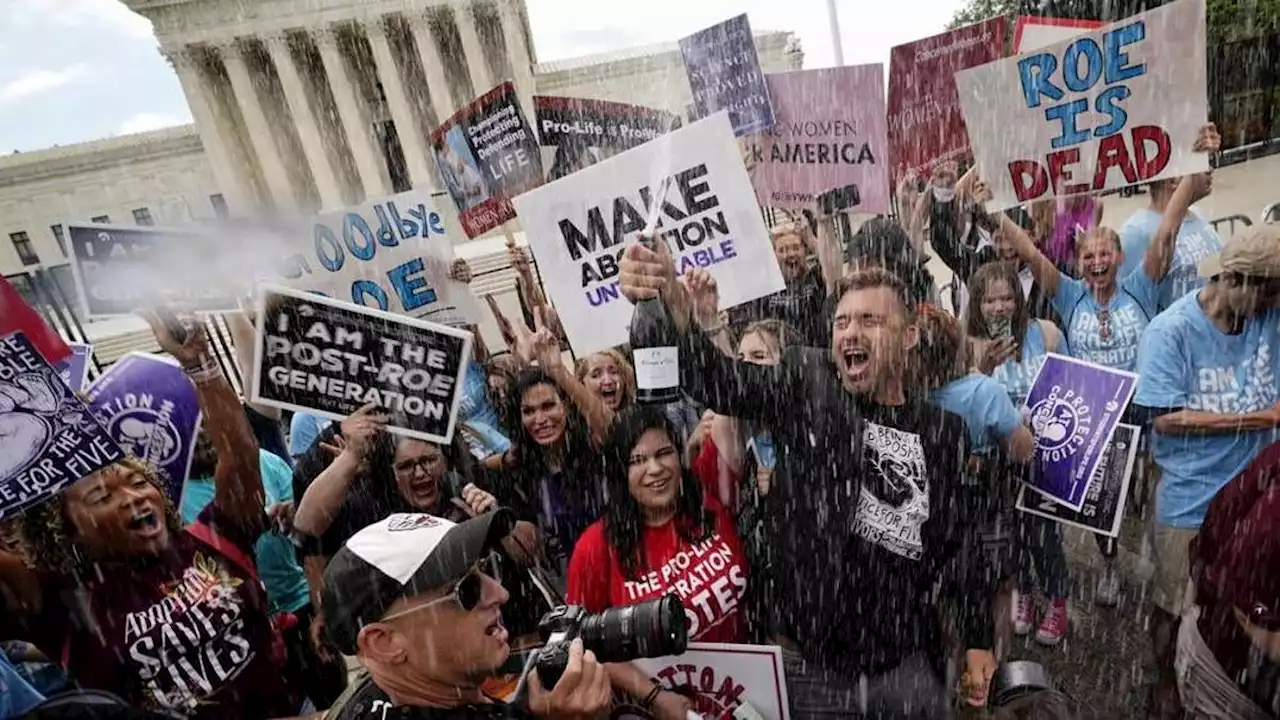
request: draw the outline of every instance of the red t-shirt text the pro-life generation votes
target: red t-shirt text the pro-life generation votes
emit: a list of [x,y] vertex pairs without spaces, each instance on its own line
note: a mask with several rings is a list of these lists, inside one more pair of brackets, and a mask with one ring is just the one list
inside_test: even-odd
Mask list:
[[708,537],[692,543],[685,542],[677,534],[674,521],[655,527],[644,526],[642,533],[645,565],[636,580],[625,579],[616,551],[608,545],[603,519],[586,529],[575,546],[568,570],[567,600],[593,613],[646,601],[673,592],[681,598],[689,623],[690,640],[702,642],[736,643],[745,640],[745,626],[742,610],[747,581],[745,558],[731,518],[726,510],[709,501],[708,509],[715,515],[715,532]]

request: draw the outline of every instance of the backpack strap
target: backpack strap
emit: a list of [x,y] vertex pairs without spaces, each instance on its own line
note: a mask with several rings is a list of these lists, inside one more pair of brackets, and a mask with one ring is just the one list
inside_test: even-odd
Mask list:
[[209,525],[200,520],[185,527],[185,531],[207,546],[220,554],[246,573],[255,582],[259,582],[259,578],[256,565],[235,543],[231,542],[219,534]]

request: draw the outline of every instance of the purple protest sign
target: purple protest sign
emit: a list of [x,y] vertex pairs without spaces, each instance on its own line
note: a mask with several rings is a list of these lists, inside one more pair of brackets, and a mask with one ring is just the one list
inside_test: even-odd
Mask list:
[[62,361],[54,365],[63,381],[75,392],[80,392],[84,389],[87,378],[89,361],[92,356],[93,349],[92,345],[76,343],[69,343],[72,354]]
[[174,502],[178,502],[192,460],[196,436],[201,420],[201,412],[195,388],[172,359],[143,353],[132,353],[122,358],[94,382],[87,391],[91,411],[121,447],[135,456],[154,465]]
[[774,112],[764,78],[747,15],[743,14],[680,39],[679,43],[694,102],[696,118],[701,119],[722,110],[728,111],[735,136],[739,137],[769,128],[775,123]]
[[1032,432],[1037,441],[1030,484],[1043,494],[1078,512],[1082,507],[1091,482],[1134,391],[1138,375],[1055,354],[1049,354],[1036,377],[1026,401]]

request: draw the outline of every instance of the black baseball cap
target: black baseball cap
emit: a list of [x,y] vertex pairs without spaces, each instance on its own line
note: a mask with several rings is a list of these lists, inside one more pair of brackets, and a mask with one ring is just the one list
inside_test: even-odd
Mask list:
[[355,655],[358,635],[363,625],[380,620],[396,600],[443,587],[461,578],[512,530],[516,516],[508,509],[501,508],[458,523],[427,514],[393,514],[356,532],[334,556],[325,570],[322,589],[322,603],[326,631],[331,642],[344,654]]

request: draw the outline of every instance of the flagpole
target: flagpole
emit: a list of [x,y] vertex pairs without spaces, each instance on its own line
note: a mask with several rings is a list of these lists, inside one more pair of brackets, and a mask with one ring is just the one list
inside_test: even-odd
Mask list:
[[838,12],[836,6],[836,0],[827,0],[827,5],[829,21],[829,25],[832,38],[835,64],[837,66],[843,66],[844,62],[842,44],[839,26]]

